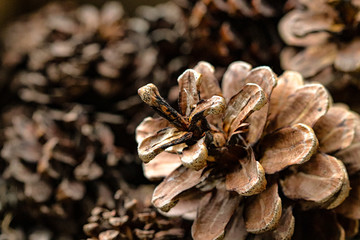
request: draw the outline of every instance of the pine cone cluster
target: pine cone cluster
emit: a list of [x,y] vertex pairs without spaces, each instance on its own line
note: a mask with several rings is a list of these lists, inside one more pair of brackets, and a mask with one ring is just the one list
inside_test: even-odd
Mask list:
[[[1,89],[4,93],[15,95],[11,100],[22,107],[1,106],[1,126],[0,143],[2,147],[2,157],[0,161],[0,172],[6,183],[1,193],[5,196],[1,200],[3,206],[0,210],[0,217],[13,212],[15,226],[20,222],[33,221],[51,229],[50,236],[62,232],[70,235],[70,239],[79,238],[78,230],[95,204],[109,208],[114,208],[113,192],[120,187],[124,177],[136,184],[145,180],[141,177],[134,174],[137,159],[132,155],[135,151],[134,130],[136,126],[147,113],[137,110],[141,101],[136,95],[136,90],[151,78],[155,77],[159,85],[168,77],[167,63],[168,56],[165,50],[159,58],[159,64],[155,65],[160,47],[156,46],[153,39],[147,36],[150,26],[146,19],[128,18],[119,2],[106,2],[100,10],[90,5],[77,6],[69,2],[50,4],[8,26],[4,33],[1,75]],[[23,235],[29,237],[34,229],[22,229]],[[1,101],[6,102],[3,95]]]
[[337,93],[336,98],[348,101],[352,100],[340,95],[346,95],[354,86],[359,88],[360,84],[358,80],[360,67],[358,57],[358,51],[360,44],[359,34],[360,12],[360,6],[358,2],[354,0],[346,1],[308,1],[298,0],[295,9],[286,14],[281,20],[279,24],[279,32],[282,38],[288,46],[282,52],[280,57],[283,69],[290,70],[294,70],[300,72],[304,78],[322,83],[335,93],[346,88],[341,94]]
[[[138,153],[144,164],[145,174],[150,178],[166,177],[155,189],[152,200],[153,205],[170,216],[181,215],[194,219],[192,234],[193,239],[244,239],[252,235],[257,239],[306,239],[344,239],[345,235],[349,237],[354,236],[357,232],[360,204],[357,199],[359,172],[359,116],[340,103],[333,105],[330,95],[321,84],[305,84],[301,75],[296,72],[288,71],[278,78],[269,67],[258,67],[253,69],[247,62],[233,62],[222,77],[222,91],[214,74],[214,69],[209,63],[201,62],[193,69],[188,69],[178,78],[179,88],[179,112],[170,106],[160,95],[155,85],[149,84],[139,89],[139,94],[143,101],[152,107],[162,118],[146,118],[137,128]],[[331,231],[324,230],[330,227]]]
[[178,239],[189,239],[185,231],[186,222],[179,218],[168,218],[159,214],[153,206],[151,206],[151,196],[154,189],[152,186],[146,185],[148,186],[140,186],[135,190],[122,186],[127,190],[119,190],[115,193],[113,198],[116,203],[116,207],[109,208],[97,207],[93,208],[91,215],[88,219],[88,223],[83,226],[84,231],[89,240],[96,240],[135,239],[144,240],[157,239],[155,240]]
[[[301,0],[262,1],[228,0],[175,0],[152,6],[139,6],[132,17],[128,16],[119,2],[107,2],[100,8],[68,2],[51,3],[8,26],[3,34],[0,73],[0,210],[1,226],[0,239],[84,239],[84,232],[89,240],[126,239],[304,239],[346,239],[358,235],[360,212],[360,116],[344,104],[333,104],[332,99],[344,101],[354,109],[360,111],[359,90],[359,5],[358,1],[322,0],[309,1]],[[154,190],[139,170],[141,161],[136,157],[135,128],[138,154],[143,163],[143,173],[148,179],[161,182]],[[151,106],[159,115],[145,118],[152,111],[148,108],[142,109],[142,101]],[[176,98],[179,104],[177,110],[172,103]],[[272,67],[255,67],[251,65],[268,65]],[[278,30],[286,45],[284,49]],[[178,86],[173,86],[177,77]],[[329,87],[331,94],[322,85]]]

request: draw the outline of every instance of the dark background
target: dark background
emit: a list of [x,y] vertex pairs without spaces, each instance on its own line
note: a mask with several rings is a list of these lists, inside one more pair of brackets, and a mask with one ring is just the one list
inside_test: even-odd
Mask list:
[[[8,22],[14,20],[18,16],[29,12],[34,11],[49,2],[49,0],[0,0],[0,28],[4,27]],[[132,15],[137,6],[142,5],[154,5],[158,3],[165,2],[165,0],[124,0],[122,1],[118,0],[116,1],[121,2],[124,7],[127,14]],[[101,6],[106,0],[77,0],[75,1],[71,1],[80,4],[89,3],[97,6]]]

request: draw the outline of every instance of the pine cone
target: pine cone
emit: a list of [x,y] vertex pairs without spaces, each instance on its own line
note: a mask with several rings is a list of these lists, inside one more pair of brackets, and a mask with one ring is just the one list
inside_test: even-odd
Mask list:
[[[355,215],[360,208],[360,204],[356,198],[358,177],[360,130],[359,125],[360,117],[343,105],[332,105],[330,96],[322,84],[305,84],[300,73],[288,71],[278,78],[269,67],[259,67],[252,69],[251,65],[244,62],[234,62],[229,66],[222,79],[222,92],[214,75],[214,69],[209,63],[201,62],[193,69],[186,70],[178,79],[179,85],[179,113],[161,98],[154,84],[149,84],[139,89],[139,96],[164,118],[147,118],[137,127],[138,154],[144,162],[145,175],[151,178],[166,177],[154,191],[152,202],[159,209],[169,215],[184,215],[195,220],[192,227],[192,235],[194,239],[213,239],[224,237],[228,240],[240,235],[243,240],[250,234],[255,234],[257,238],[290,239],[295,229],[295,233],[305,231],[309,236],[326,235],[325,239],[342,239],[345,233],[349,236],[356,234],[352,224],[357,224],[360,216]],[[321,227],[332,226],[332,231],[319,230],[317,224],[311,225],[305,218],[312,214],[322,221]],[[298,216],[299,222],[295,221]]]
[[[145,115],[134,109],[141,103],[136,95],[136,90],[150,79],[156,78],[160,86],[163,80],[168,78],[164,65],[156,64],[157,50],[143,28],[147,29],[148,23],[144,21],[140,24],[134,24],[134,20],[126,16],[122,7],[119,2],[106,2],[100,10],[90,5],[77,6],[66,1],[65,3],[52,3],[32,14],[9,25],[4,34],[4,53],[2,57],[3,66],[0,71],[11,84],[11,88],[26,102],[44,104],[62,110],[68,109],[72,102],[77,102],[92,105],[95,111],[114,113],[124,116],[123,121],[116,123],[124,125],[128,132],[132,134],[136,126]],[[135,126],[130,125],[135,121]]]
[[[181,72],[185,70],[192,58],[192,56],[187,55],[188,53],[185,48],[186,40],[184,34],[186,30],[185,21],[181,10],[173,1],[169,1],[153,6],[139,6],[135,12],[135,17],[130,19],[129,26],[130,28],[134,28],[137,26],[145,26],[142,33],[148,37],[152,43],[150,44],[155,47],[158,52],[156,58],[155,71],[153,74],[156,76],[154,80],[158,82],[160,78],[164,81],[174,80],[170,83],[176,82],[174,81]],[[160,68],[159,66],[164,66]]]
[[[205,60],[211,62],[216,66],[220,66],[225,67],[232,62],[240,58],[245,60],[255,65],[270,65],[279,68],[278,57],[282,44],[276,29],[278,20],[282,13],[285,1],[255,1],[231,0],[226,1],[212,0],[178,0],[179,4],[182,8],[186,22],[187,30],[186,35],[190,53],[196,61]],[[265,52],[263,49],[269,49]]]
[[39,219],[47,225],[52,225],[53,229],[59,229],[70,234],[75,234],[92,207],[96,204],[111,208],[115,205],[112,195],[120,186],[122,179],[121,167],[120,161],[130,155],[123,149],[115,145],[116,139],[112,130],[99,113],[90,113],[80,105],[75,105],[71,111],[65,112],[47,109],[37,110],[28,115],[15,113],[12,117],[12,124],[5,129],[6,140],[0,156],[8,163],[2,175],[11,186],[15,186],[22,195],[18,197],[15,211],[24,213],[17,217],[24,218],[27,214],[31,218]]
[[[356,103],[360,99],[354,99],[353,94],[347,94],[354,87],[360,88],[360,82],[358,81],[360,68],[359,61],[358,50],[360,46],[360,37],[358,31],[360,20],[360,6],[358,2],[354,0],[346,1],[306,1],[298,0],[296,8],[283,17],[279,24],[279,31],[282,38],[288,46],[281,52],[281,64],[284,69],[298,71],[308,80],[318,81],[328,87],[330,91],[335,93],[341,91],[333,96],[337,99],[351,103],[358,111],[360,106]],[[344,97],[347,95],[352,97]]]
[[155,208],[151,206],[151,196],[153,188],[149,186],[139,186],[136,190],[124,191],[120,190],[115,193],[114,198],[116,202],[116,207],[109,209],[99,207],[95,207],[92,211],[87,224],[85,224],[83,228],[86,235],[90,237],[89,240],[98,240],[133,239],[154,239],[158,240],[173,239],[189,239],[186,235],[184,222],[179,218],[167,218],[162,216],[157,213]]
[[[89,5],[83,6],[77,9],[69,3],[61,4],[54,3],[46,6],[35,13],[22,20],[17,21],[8,27],[4,34],[4,42],[5,52],[3,58],[3,63],[5,67],[14,69],[15,73],[14,78],[20,89],[20,97],[26,101],[33,101],[43,104],[56,103],[73,100],[82,95],[91,88],[98,94],[110,96],[119,92],[121,82],[117,80],[120,75],[119,69],[126,68],[131,63],[130,58],[134,51],[134,43],[124,40],[125,28],[124,12],[120,4],[113,2],[105,4],[101,12]],[[116,57],[122,59],[115,62]]]
[[[176,0],[176,4],[171,1],[155,6],[142,6],[137,9],[137,19],[145,20],[149,25],[147,34],[159,51],[158,64],[163,65],[168,64],[167,71],[169,76],[176,78],[175,73],[180,74],[179,70],[185,71],[187,66],[193,66],[200,60],[212,61],[216,66],[223,67],[240,57],[254,64],[270,64],[280,70],[278,57],[282,44],[277,32],[277,24],[283,12],[285,1],[272,2],[268,1],[253,1],[249,4],[244,1],[222,1],[212,0],[208,1],[198,0]],[[265,47],[269,51],[262,51]]]

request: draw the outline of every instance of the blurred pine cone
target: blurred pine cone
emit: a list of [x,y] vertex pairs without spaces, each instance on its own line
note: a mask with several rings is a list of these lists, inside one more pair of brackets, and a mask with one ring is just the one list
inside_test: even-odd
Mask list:
[[281,64],[284,69],[289,70],[294,70],[300,72],[306,79],[320,82],[329,88],[336,100],[344,101],[348,103],[359,112],[360,110],[359,99],[355,90],[360,88],[359,75],[360,66],[359,61],[360,54],[358,53],[360,46],[359,24],[360,22],[360,6],[359,2],[355,0],[345,1],[332,0],[320,1],[312,1],[296,0],[297,5],[296,8],[283,17],[279,24],[279,31],[282,38],[288,46],[281,52]]
[[6,166],[2,176],[7,182],[18,189],[17,204],[14,214],[24,213],[18,219],[23,219],[27,216],[61,232],[75,235],[91,209],[95,204],[110,208],[116,206],[112,196],[123,180],[125,168],[121,162],[127,158],[132,161],[133,156],[128,154],[124,149],[115,145],[116,140],[113,131],[100,114],[86,109],[80,105],[75,105],[69,112],[44,108],[36,110],[27,115],[16,111],[10,112],[11,123],[5,130],[6,141],[0,155],[6,162]]
[[172,79],[177,78],[173,74],[180,70],[185,71],[187,66],[193,66],[200,60],[208,61],[219,67],[225,67],[232,62],[240,58],[249,61],[255,65],[268,64],[280,71],[278,57],[282,44],[277,32],[277,24],[284,11],[285,1],[253,1],[249,4],[245,1],[191,0],[176,0],[153,6],[141,6],[136,11],[138,19],[142,19],[151,24],[147,34],[159,50],[159,56],[167,56],[162,60],[157,60],[161,65],[164,60],[168,63],[168,72],[172,73]]
[[140,22],[125,16],[124,11],[119,2],[106,2],[100,10],[90,5],[77,6],[68,2],[63,3],[51,3],[36,12],[21,19],[8,26],[4,34],[2,64],[2,74],[10,82],[12,90],[16,92],[23,101],[46,105],[63,110],[68,109],[70,104],[74,102],[90,105],[97,111],[115,113],[124,116],[124,121],[119,123],[129,135],[133,134],[134,128],[140,120],[135,116],[143,114],[136,109],[141,102],[136,96],[136,89],[155,77],[157,83],[161,86],[163,81],[168,79],[165,67],[167,63],[157,65],[158,52],[157,48],[146,34],[149,24],[145,21]]
[[213,0],[178,0],[177,2],[181,7],[185,17],[186,25],[188,28],[186,34],[188,41],[189,53],[194,57],[196,61],[205,60],[211,62],[216,66],[220,66],[225,67],[233,61],[243,59],[255,65],[269,65],[278,70],[279,68],[278,57],[282,44],[276,30],[278,20],[283,13],[286,1],[254,1],[232,0],[225,1]]
[[130,28],[136,28],[136,26],[147,26],[142,33],[147,36],[152,41],[152,46],[156,47],[158,53],[156,61],[156,65],[160,66],[164,66],[162,71],[159,69],[155,69],[155,81],[159,81],[160,78],[169,81],[174,85],[175,80],[180,73],[185,70],[185,66],[191,61],[192,56],[186,55],[188,53],[184,51],[185,38],[184,35],[186,28],[185,22],[180,8],[172,1],[168,1],[154,6],[139,6],[135,12],[135,17],[131,18],[129,24]]
[[120,4],[113,2],[105,4],[101,12],[89,5],[77,8],[68,2],[63,4],[54,3],[46,6],[37,12],[11,24],[4,33],[4,53],[2,61],[5,67],[14,71],[14,87],[20,89],[20,97],[26,101],[32,101],[43,104],[53,104],[71,101],[91,90],[96,94],[110,97],[119,92],[122,82],[117,79],[121,76],[119,70],[130,66],[136,46],[128,41],[118,42],[124,39],[126,28],[123,9]]
[[150,186],[139,186],[136,190],[128,189],[126,191],[120,190],[115,193],[114,198],[116,202],[116,207],[108,209],[100,207],[95,207],[92,211],[87,224],[85,224],[83,228],[89,240],[97,240],[132,239],[141,239],[145,240],[155,239],[159,240],[174,239],[188,239],[189,237],[185,230],[186,224],[181,218],[167,218],[157,213],[155,208],[151,206],[151,196],[154,188]]
[[[151,178],[166,177],[155,190],[152,199],[153,204],[168,215],[180,215],[195,219],[192,228],[193,239],[216,239],[222,237],[226,239],[244,239],[253,233],[257,239],[290,239],[295,230],[295,239],[344,239],[345,234],[349,237],[356,235],[360,206],[360,202],[356,199],[359,179],[360,129],[360,117],[343,105],[332,105],[331,97],[321,84],[305,84],[300,73],[288,71],[278,78],[269,67],[253,68],[245,62],[234,62],[229,66],[222,79],[222,92],[214,73],[214,69],[209,63],[201,62],[195,68],[185,71],[179,78],[179,112],[170,106],[159,94],[155,85],[149,84],[139,89],[139,95],[144,101],[160,114],[163,118],[147,118],[137,127],[138,154],[145,163],[144,167],[145,175]],[[308,217],[312,222],[316,221],[320,224],[309,224]],[[301,238],[306,235],[312,238]],[[331,231],[326,230],[331,225]]]

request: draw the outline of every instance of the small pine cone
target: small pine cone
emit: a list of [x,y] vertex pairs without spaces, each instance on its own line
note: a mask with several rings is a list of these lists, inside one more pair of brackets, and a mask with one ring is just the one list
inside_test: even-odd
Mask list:
[[[252,235],[257,239],[290,239],[293,233],[304,232],[313,239],[342,239],[346,235],[350,237],[356,235],[360,209],[360,203],[357,198],[359,186],[360,118],[345,105],[339,104],[333,105],[331,98],[326,89],[320,84],[305,84],[301,75],[297,72],[287,71],[278,78],[269,67],[252,68],[248,63],[237,61],[229,66],[222,79],[222,91],[214,74],[214,69],[209,63],[201,62],[192,69],[188,69],[178,78],[179,88],[178,111],[171,107],[160,95],[155,85],[149,84],[137,90],[143,100],[164,118],[146,118],[137,128],[138,153],[144,164],[145,175],[151,179],[165,178],[155,189],[152,200],[153,205],[170,216],[181,215],[194,220],[192,228],[192,238],[197,239],[216,239],[222,237],[226,239],[243,239]],[[322,224],[308,224],[307,218],[312,217]],[[327,226],[331,226],[332,230],[327,232]]]
[[184,221],[179,218],[168,218],[157,213],[155,208],[151,206],[151,195],[154,187],[149,186],[141,186],[136,190],[128,190],[126,193],[120,189],[115,193],[114,198],[116,202],[116,207],[108,209],[100,207],[96,207],[91,211],[91,215],[88,219],[88,223],[83,226],[83,230],[88,237],[93,240],[114,240],[125,239],[148,240],[154,239],[158,240],[175,239],[189,239],[185,230],[186,225]]
[[[281,20],[279,24],[279,31],[282,38],[289,47],[284,48],[280,56],[283,69],[298,71],[308,80],[317,81],[328,87],[331,92],[337,92],[342,90],[344,91],[333,96],[337,99],[348,102],[355,106],[359,99],[354,100],[354,95],[345,93],[354,87],[360,88],[359,75],[360,64],[359,62],[360,36],[358,30],[360,22],[360,6],[359,2],[355,0],[345,1],[332,1],[297,1],[297,7],[285,15]],[[360,106],[356,105],[357,110],[360,110]]]
[[128,155],[125,150],[115,145],[116,139],[111,128],[98,113],[90,113],[82,105],[75,105],[69,112],[47,109],[39,109],[27,115],[14,111],[11,118],[11,122],[5,130],[5,142],[1,152],[1,156],[6,165],[1,177],[12,186],[17,188],[22,195],[18,197],[15,211],[22,211],[24,215],[29,214],[29,218],[44,219],[50,219],[44,223],[52,225],[54,229],[62,229],[65,233],[73,234],[80,228],[79,224],[89,212],[93,205],[97,204],[107,207],[114,207],[113,193],[119,188],[122,181],[122,174],[119,167],[122,159]]

